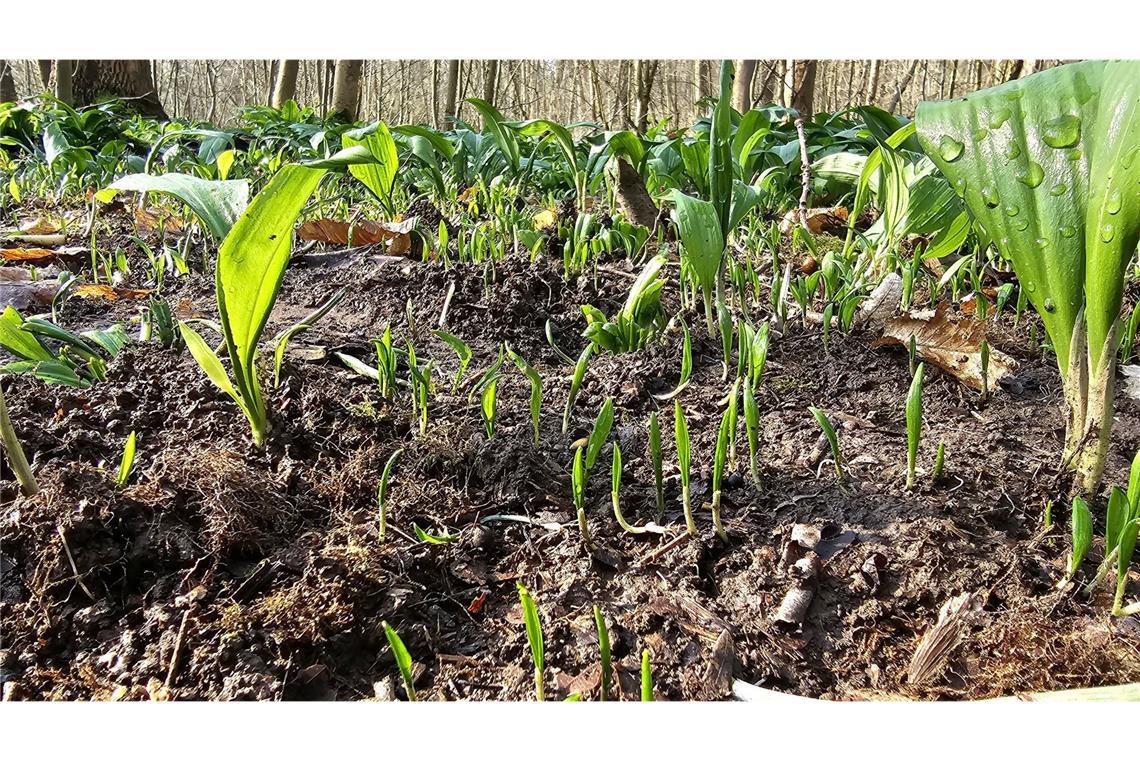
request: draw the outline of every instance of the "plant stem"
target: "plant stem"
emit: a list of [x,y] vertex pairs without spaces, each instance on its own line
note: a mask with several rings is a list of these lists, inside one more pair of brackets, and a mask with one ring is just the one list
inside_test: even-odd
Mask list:
[[697,536],[698,532],[692,512],[690,497],[690,491],[688,486],[683,486],[682,493],[683,506],[687,530],[690,535]]
[[2,388],[0,388],[0,438],[12,469],[20,485],[22,493],[28,497],[35,495],[39,489],[26,458],[22,447],[12,426]]
[[712,504],[712,516],[715,532],[722,541],[728,543],[728,537],[721,521],[721,512],[720,508],[721,496],[721,491],[718,490],[713,493]]

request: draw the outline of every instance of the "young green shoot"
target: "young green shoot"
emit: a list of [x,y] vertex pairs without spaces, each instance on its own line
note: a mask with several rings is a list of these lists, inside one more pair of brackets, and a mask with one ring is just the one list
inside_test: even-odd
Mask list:
[[133,470],[135,459],[137,443],[137,437],[134,430],[128,436],[124,446],[116,476],[116,486],[121,488],[126,485]]
[[28,497],[35,495],[39,489],[24,452],[10,419],[6,402],[2,388],[0,388],[0,440],[6,453],[9,463],[24,495]]
[[480,397],[480,411],[488,440],[493,438],[497,404],[497,389],[498,377],[495,377],[485,385]]
[[721,540],[727,542],[728,538],[721,521],[721,488],[726,464],[730,438],[734,431],[730,415],[727,411],[722,417],[721,423],[719,428],[715,452],[712,479],[712,516],[715,532]]
[[983,339],[980,343],[980,357],[982,381],[982,399],[984,400],[988,398],[990,390],[989,375],[990,348],[988,341]]
[[943,473],[945,460],[945,442],[940,442],[937,447],[933,471],[931,481],[936,484],[941,478]]
[[544,673],[545,665],[543,635],[540,621],[535,603],[531,595],[521,582],[516,582],[524,617],[526,633],[531,652],[532,661],[534,666],[535,693],[537,701],[544,701],[545,697],[544,686]]
[[693,362],[691,336],[687,323],[684,319],[680,318],[683,334],[681,367],[678,385],[672,390],[663,394],[655,395],[654,398],[660,401],[670,400],[678,395],[686,388],[690,381],[693,369]]
[[918,451],[920,440],[923,414],[922,399],[922,389],[924,373],[924,363],[920,363],[916,369],[907,395],[905,412],[907,431],[907,474],[906,487],[909,491],[914,486]]
[[584,451],[582,447],[578,447],[575,451],[573,462],[571,482],[572,488],[572,494],[581,536],[584,544],[588,547],[592,546],[592,541],[586,516],[585,503],[586,469],[584,465]]
[[1061,590],[1066,587],[1075,575],[1084,559],[1091,545],[1092,539],[1092,516],[1086,502],[1078,496],[1073,498],[1071,511],[1072,545],[1066,572],[1058,586]]
[[566,434],[569,428],[570,414],[574,403],[585,377],[590,358],[596,345],[588,342],[580,355],[575,366],[563,416],[562,433]]
[[692,536],[696,536],[698,532],[693,516],[690,495],[691,471],[691,453],[690,440],[686,418],[679,401],[675,399],[675,438],[682,489],[682,499],[687,531]]
[[612,678],[612,657],[609,634],[605,621],[598,606],[594,604],[593,613],[598,637],[601,661],[600,701],[608,701]]
[[379,516],[379,539],[382,543],[386,539],[387,518],[387,494],[394,466],[403,452],[402,448],[392,453],[388,459],[383,469],[378,488],[377,496]]
[[654,701],[653,690],[653,679],[650,661],[650,653],[648,649],[642,651],[641,666],[641,702],[650,702]]
[[464,373],[472,358],[472,351],[468,344],[456,336],[441,329],[433,330],[434,335],[453,349],[458,358],[458,367],[453,381],[452,390],[453,393],[457,391]]
[[585,467],[587,471],[592,470],[603,447],[610,433],[614,420],[613,401],[612,397],[607,397],[600,408],[587,442]]
[[533,438],[535,447],[539,445],[543,385],[541,377],[531,364],[509,346],[505,347],[508,354],[517,367],[527,378],[531,385],[530,412],[533,430]]
[[823,411],[815,407],[809,407],[809,411],[812,413],[823,432],[830,446],[833,458],[835,472],[838,480],[842,482],[845,478],[843,463],[836,431],[830,420]]
[[416,702],[416,695],[413,683],[413,664],[409,652],[396,631],[386,621],[382,621],[382,627],[404,684],[405,689],[409,702]]
[[1128,578],[1128,568],[1135,550],[1140,523],[1140,517],[1133,517],[1122,527],[1117,548],[1117,583],[1113,606],[1113,616],[1126,616],[1140,612],[1140,604],[1133,604],[1126,608],[1123,604],[1124,595]]
[[750,473],[754,483],[759,484],[758,452],[759,446],[759,409],[753,393],[751,378],[746,378],[744,383],[743,400],[746,435],[748,441]]
[[620,499],[620,491],[622,471],[622,458],[620,446],[615,439],[613,447],[611,478],[612,485],[611,496],[614,514],[617,521],[622,529],[632,534],[663,533],[665,529],[650,522],[646,527],[635,527],[626,520],[621,510]]

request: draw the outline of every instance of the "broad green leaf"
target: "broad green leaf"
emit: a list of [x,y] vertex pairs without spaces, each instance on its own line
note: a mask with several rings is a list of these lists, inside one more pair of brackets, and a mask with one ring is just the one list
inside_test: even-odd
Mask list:
[[8,306],[0,317],[0,346],[20,358],[33,362],[52,361],[57,357],[42,345],[34,335],[23,329],[24,319],[12,306]]
[[366,147],[375,161],[367,163],[356,163],[348,165],[349,172],[360,181],[378,198],[388,211],[392,213],[392,194],[399,167],[399,159],[395,142],[389,129],[382,121],[373,127],[347,132],[342,137],[342,145],[346,148],[361,146]]
[[674,190],[670,196],[675,206],[672,216],[683,246],[683,255],[704,291],[710,294],[715,284],[725,247],[725,241],[715,206],[711,203]]
[[520,167],[520,151],[516,135],[513,130],[506,122],[503,116],[493,105],[479,98],[466,99],[480,114],[484,122],[484,129],[490,131],[513,173],[517,174]]
[[247,180],[208,180],[190,175],[175,173],[169,173],[161,175],[130,174],[120,178],[96,195],[101,202],[108,202],[120,191],[157,192],[174,196],[188,205],[217,240],[224,240],[232,227],[245,210],[248,202],[249,188]]
[[1105,62],[1089,61],[1055,68],[953,101],[919,104],[916,121],[922,146],[953,184],[1001,253],[1010,259],[1033,305],[1042,316],[1063,372],[1068,368],[1071,338],[1078,312],[1084,306],[1093,371],[1108,332],[1119,315],[1123,267],[1133,254],[1140,231],[1140,195],[1136,191],[1140,167],[1135,155],[1140,146],[1140,61]]
[[1106,509],[1105,534],[1106,553],[1110,553],[1119,542],[1122,528],[1129,518],[1129,507],[1126,494],[1121,488],[1113,487]]
[[382,626],[384,632],[394,659],[400,672],[409,701],[417,701],[413,683],[413,663],[410,655],[406,647],[396,631],[384,620]]
[[716,211],[722,236],[727,238],[731,230],[730,221],[732,217],[734,168],[733,153],[732,117],[733,111],[731,104],[734,73],[732,60],[723,60],[720,73],[720,88],[718,101],[713,113],[712,129],[709,134],[708,177],[709,187],[709,199]]
[[192,356],[202,368],[213,383],[232,398],[244,409],[243,401],[235,389],[217,355],[197,332],[187,324],[180,322],[179,329],[186,344]]
[[216,274],[216,285],[219,310],[238,390],[251,408],[261,408],[260,390],[257,384],[255,361],[258,342],[278,293],[291,252],[294,224],[325,171],[289,164],[282,168],[255,198],[248,209],[236,223],[219,250]]

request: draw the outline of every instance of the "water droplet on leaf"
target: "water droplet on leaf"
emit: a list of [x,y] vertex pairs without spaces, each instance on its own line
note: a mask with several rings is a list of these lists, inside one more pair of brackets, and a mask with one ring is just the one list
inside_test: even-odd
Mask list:
[[952,162],[958,159],[962,154],[964,149],[964,145],[949,135],[944,135],[939,142],[939,152],[942,158],[948,162]]
[[991,185],[987,185],[982,188],[981,194],[986,206],[993,209],[999,205],[999,200],[996,188]]
[[984,127],[980,127],[974,130],[972,137],[976,141],[980,141],[984,139],[988,136],[988,130]]
[[1044,303],[1044,308],[1046,312],[1053,313],[1056,308],[1054,303],[1051,298],[1047,298]]
[[1107,223],[1102,226],[1100,233],[1101,240],[1106,243],[1111,242],[1115,236],[1115,228],[1111,223]]
[[1056,183],[1050,190],[1050,195],[1055,197],[1063,195],[1068,189],[1066,184],[1062,183]]
[[1023,231],[1027,228],[1029,223],[1027,219],[1021,218],[1015,221],[1014,226],[1018,231]]
[[1062,237],[1071,239],[1075,236],[1076,232],[1075,228],[1070,225],[1065,225],[1060,228],[1060,233]]
[[996,109],[992,112],[989,121],[990,128],[997,129],[1001,127],[1011,116],[1011,110],[1008,108],[1003,106]]
[[1018,215],[1021,209],[1016,205],[1011,205],[1005,206],[1005,212],[1007,216],[1013,217]]
[[1122,202],[1121,194],[1119,190],[1113,190],[1108,197],[1106,201],[1106,210],[1111,215],[1115,215],[1121,210]]
[[1079,142],[1081,130],[1080,120],[1077,116],[1069,115],[1062,115],[1045,123],[1042,136],[1045,143],[1051,147],[1060,149],[1072,147]]
[[1035,188],[1039,186],[1044,178],[1044,172],[1042,166],[1030,160],[1024,173],[1016,177],[1018,181],[1031,188]]
[[1011,142],[1008,146],[1005,155],[1007,159],[1012,160],[1018,158],[1021,154],[1021,147],[1015,142]]

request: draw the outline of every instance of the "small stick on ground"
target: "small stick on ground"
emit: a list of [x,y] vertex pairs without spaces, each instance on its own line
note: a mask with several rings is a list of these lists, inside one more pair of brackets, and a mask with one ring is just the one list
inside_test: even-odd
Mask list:
[[180,660],[181,651],[189,620],[191,611],[187,609],[184,613],[181,621],[164,684],[164,688],[170,689],[173,682],[174,676]]
[[637,566],[642,567],[647,565],[653,562],[663,555],[687,540],[691,535],[686,531],[666,544],[645,557],[637,563]]
[[62,526],[57,526],[57,533],[59,534],[65,554],[73,573],[73,578],[82,591],[94,602],[97,597],[90,591],[81,578],[68,543]]
[[446,325],[446,322],[452,299],[454,295],[456,287],[456,282],[453,280],[449,285],[442,308],[438,324],[438,329],[444,329]]

